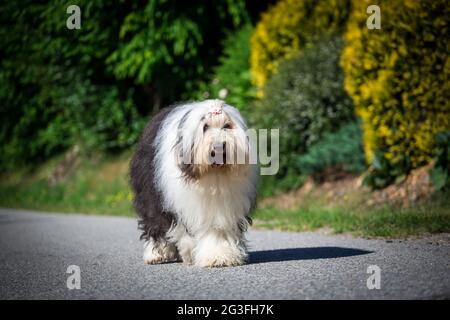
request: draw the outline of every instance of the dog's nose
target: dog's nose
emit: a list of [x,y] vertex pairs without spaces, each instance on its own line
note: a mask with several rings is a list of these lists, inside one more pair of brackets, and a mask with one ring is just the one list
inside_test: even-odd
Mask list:
[[216,163],[223,164],[225,163],[226,155],[226,143],[224,142],[220,142],[222,143],[216,143],[214,144],[210,153],[211,158],[214,158],[214,162]]
[[215,143],[212,148],[211,152],[211,156],[215,156],[216,152],[219,153],[225,153],[226,147],[226,143],[224,142],[222,143]]

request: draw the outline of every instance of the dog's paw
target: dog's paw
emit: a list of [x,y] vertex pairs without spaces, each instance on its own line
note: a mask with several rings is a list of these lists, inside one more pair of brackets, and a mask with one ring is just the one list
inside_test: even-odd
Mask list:
[[236,247],[226,246],[227,247],[217,248],[208,252],[198,252],[195,258],[195,265],[201,267],[224,267],[239,266],[245,264],[247,256],[244,251]]
[[156,247],[149,242],[145,247],[144,251],[143,258],[145,264],[158,264],[172,262],[176,262],[180,260],[177,250],[173,245],[158,246]]
[[213,268],[222,267],[226,267],[239,266],[245,264],[245,259],[241,257],[230,257],[214,256],[207,259],[199,261],[196,262],[196,265],[200,267]]

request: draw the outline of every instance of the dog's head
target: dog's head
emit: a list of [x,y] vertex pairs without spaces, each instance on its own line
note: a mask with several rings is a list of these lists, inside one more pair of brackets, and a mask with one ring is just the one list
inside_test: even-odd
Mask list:
[[178,138],[174,149],[176,153],[178,164],[185,177],[191,179],[199,179],[204,175],[209,173],[222,174],[227,174],[231,171],[245,170],[248,165],[249,144],[246,132],[247,127],[242,117],[237,109],[226,104],[220,100],[208,100],[197,104],[186,112],[180,120],[178,128]]

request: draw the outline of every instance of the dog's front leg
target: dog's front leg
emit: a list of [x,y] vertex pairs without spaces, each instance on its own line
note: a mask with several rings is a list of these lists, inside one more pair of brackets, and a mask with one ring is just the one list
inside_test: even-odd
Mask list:
[[151,239],[144,244],[144,252],[143,259],[146,264],[157,264],[169,262],[174,262],[180,260],[179,255],[175,246],[175,245],[170,243],[165,240],[155,241]]
[[211,229],[197,238],[196,246],[193,251],[194,261],[195,265],[203,267],[216,267],[235,266],[244,264],[247,258],[247,252],[241,235],[217,229]]

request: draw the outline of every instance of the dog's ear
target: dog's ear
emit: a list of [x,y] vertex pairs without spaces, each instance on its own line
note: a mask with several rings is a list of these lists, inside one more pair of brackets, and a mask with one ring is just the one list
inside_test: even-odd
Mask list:
[[193,154],[193,144],[192,142],[189,148],[183,148],[183,137],[179,134],[176,142],[172,149],[174,153],[177,164],[182,173],[184,178],[190,180],[194,180],[199,178],[199,171],[197,167],[194,163]]
[[178,133],[176,142],[175,143],[172,148],[172,151],[175,157],[175,160],[178,166],[182,163],[183,157],[183,148],[182,143],[183,145],[182,136]]
[[198,165],[192,164],[183,164],[179,165],[179,167],[182,172],[183,176],[186,180],[196,180],[198,179],[200,175],[199,172]]

